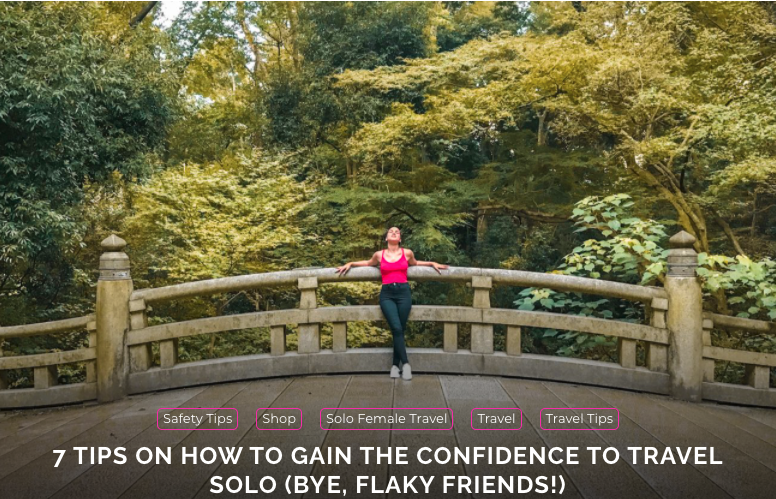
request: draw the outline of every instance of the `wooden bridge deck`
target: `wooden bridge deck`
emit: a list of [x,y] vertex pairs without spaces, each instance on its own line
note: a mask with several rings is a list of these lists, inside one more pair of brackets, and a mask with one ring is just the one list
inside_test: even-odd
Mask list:
[[[728,497],[755,498],[773,496],[776,485],[776,410],[685,403],[658,396],[568,384],[491,377],[419,375],[410,383],[374,375],[281,378],[204,386],[135,396],[110,404],[0,413],[0,496],[7,498],[136,498],[162,497],[166,499],[210,496],[210,475],[258,477],[269,473],[282,481],[287,474],[341,475],[351,494],[355,475],[375,475],[383,486],[390,475],[563,475],[567,486],[562,497],[604,498],[609,497],[701,497],[705,499]],[[579,465],[513,466],[374,465],[361,463],[348,466],[295,465],[288,452],[296,446],[377,446],[390,446],[417,448],[446,446],[617,447],[622,459],[614,465],[592,465],[586,452],[581,452]],[[321,407],[451,407],[457,415],[453,432],[389,432],[385,431],[329,432],[319,429],[318,416]],[[134,450],[144,446],[180,447],[233,446],[280,446],[285,453],[282,464],[255,466],[250,458],[235,465],[203,464],[140,465],[133,461]],[[238,431],[159,431],[156,426],[156,410],[161,407],[233,407],[240,410]],[[551,432],[540,430],[538,417],[543,407],[617,407],[621,414],[621,425],[617,431]],[[723,465],[648,465],[631,463],[630,446],[653,446],[661,451],[666,447],[712,446]],[[520,431],[506,432],[472,431],[467,420],[472,407],[520,407],[524,413],[524,426]],[[77,446],[127,447],[127,464],[78,465],[71,455],[56,470],[54,449],[71,449]],[[255,430],[255,412],[258,407],[300,407],[304,412],[304,428],[294,432],[262,432]]]

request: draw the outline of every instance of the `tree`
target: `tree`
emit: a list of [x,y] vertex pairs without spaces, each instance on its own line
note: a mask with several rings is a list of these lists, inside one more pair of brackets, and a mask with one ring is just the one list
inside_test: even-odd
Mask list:
[[530,12],[527,2],[469,2],[451,1],[443,3],[446,9],[444,20],[437,29],[437,41],[440,51],[452,50],[474,39],[482,38],[487,39],[503,32],[514,35],[524,31],[529,26]]
[[68,267],[68,255],[77,250],[84,235],[84,225],[77,215],[86,183],[106,182],[116,172],[126,178],[142,177],[150,173],[154,161],[152,155],[163,147],[166,129],[173,117],[174,105],[170,84],[154,52],[142,51],[130,41],[120,47],[114,47],[103,29],[110,16],[97,6],[76,5],[4,3],[0,8],[0,195],[0,295],[5,298],[34,295],[45,303],[55,298],[74,270]]
[[[471,42],[455,51],[409,62],[404,66],[346,73],[339,78],[342,88],[368,95],[423,95],[421,105],[395,106],[391,116],[378,123],[366,124],[351,141],[351,154],[367,168],[409,161],[408,148],[433,159],[433,149],[440,143],[454,149],[475,136],[481,150],[501,141],[509,131],[528,128],[535,131],[536,143],[564,155],[584,150],[604,157],[605,177],[651,195],[651,201],[672,205],[680,226],[697,237],[699,251],[710,252],[715,233],[708,227],[707,219],[715,221],[735,252],[745,252],[732,226],[734,212],[720,208],[730,190],[722,188],[726,180],[756,165],[758,202],[762,207],[771,175],[770,158],[774,153],[770,132],[776,124],[774,113],[773,65],[767,63],[774,53],[774,27],[761,4],[688,4],[592,3],[576,10],[566,3],[534,6],[535,28],[530,35]],[[754,217],[753,197],[743,211]]]
[[283,254],[301,242],[301,234],[294,222],[295,215],[305,207],[307,186],[285,171],[284,157],[256,154],[252,157],[225,157],[220,162],[204,165],[185,163],[155,176],[152,181],[133,187],[133,214],[125,221],[125,231],[134,234],[132,256],[138,270],[136,277],[140,282],[147,280],[157,284],[279,270],[293,265]]

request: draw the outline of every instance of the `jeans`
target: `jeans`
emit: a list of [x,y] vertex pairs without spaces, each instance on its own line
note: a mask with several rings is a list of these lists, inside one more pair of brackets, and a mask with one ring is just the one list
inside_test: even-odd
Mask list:
[[411,307],[411,295],[409,283],[394,283],[390,284],[384,284],[381,289],[379,300],[380,307],[391,330],[393,338],[393,346],[394,350],[393,365],[398,367],[400,362],[404,364],[408,364],[404,333]]

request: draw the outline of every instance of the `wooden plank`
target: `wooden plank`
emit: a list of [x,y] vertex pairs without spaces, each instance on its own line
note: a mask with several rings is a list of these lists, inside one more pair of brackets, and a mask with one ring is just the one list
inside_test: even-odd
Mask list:
[[[410,430],[386,432],[391,434],[391,447],[407,447],[409,451],[406,465],[389,464],[387,476],[396,476],[400,484],[406,476],[416,476],[426,478],[432,477],[453,476],[466,476],[466,470],[460,463],[456,464],[452,459],[444,464],[432,461],[424,465],[418,461],[417,450],[423,447],[434,449],[445,447],[451,451],[457,447],[455,430],[445,431],[429,431]],[[449,407],[439,377],[435,376],[415,375],[411,382],[396,380],[394,387],[394,396],[393,407]],[[457,498],[469,498],[469,494],[450,489],[443,497],[450,499]],[[441,489],[432,487],[430,497],[441,497]],[[410,496],[398,493],[387,493],[386,498],[401,498]],[[455,426],[459,426],[459,412],[454,414]],[[409,359],[414,367],[415,357],[410,352]]]
[[[581,496],[594,498],[605,497],[626,497],[630,499],[659,497],[637,472],[623,459],[613,464],[601,464],[600,457],[596,464],[592,463],[591,453],[579,452],[578,464],[562,466]],[[500,379],[500,383],[514,402],[513,407],[519,407],[523,410],[524,425],[529,425],[536,429],[540,428],[540,413],[543,408],[552,408],[567,407],[566,403],[561,400],[542,382],[511,379]],[[575,447],[582,449],[589,447],[597,447],[604,448],[608,446],[600,434],[617,432],[575,431],[546,431],[538,430],[537,433],[547,448],[554,447],[566,448]],[[614,407],[614,405],[602,404],[582,407]]]
[[[384,374],[376,376],[362,375],[352,377],[339,403],[335,400],[328,401],[326,406],[353,407],[392,407],[395,381]],[[385,488],[388,477],[388,466],[384,459],[379,465],[372,458],[367,465],[363,452],[353,452],[351,465],[328,463],[316,463],[310,475],[317,480],[325,476],[340,476],[340,485],[350,491],[355,491],[358,475],[375,476],[377,488]],[[351,447],[354,451],[361,447],[386,448],[390,446],[391,431],[332,431],[324,432],[325,438],[321,449],[325,454],[328,448],[343,448]],[[316,494],[311,491],[304,495],[304,499],[330,497],[322,487],[321,494]],[[307,419],[312,420],[311,425],[319,425],[319,415]],[[351,427],[368,429],[368,425],[355,423]],[[381,497],[379,494],[371,497]]]
[[[605,390],[591,387],[590,391],[605,400],[607,404],[600,407],[615,407],[621,412],[621,420],[626,417],[633,421],[660,441],[670,446],[715,448],[715,459],[724,461],[724,465],[701,464],[690,464],[734,498],[763,498],[771,496],[773,485],[773,472],[752,458],[703,428],[693,418],[678,415],[661,404],[664,398],[651,397],[619,390]],[[719,385],[719,383],[709,384],[704,383],[703,388],[704,398],[708,385]],[[684,497],[688,496],[687,491],[692,489],[681,487]],[[658,466],[654,469],[664,472],[664,466]],[[614,434],[618,432],[600,432]],[[702,494],[698,497],[708,497]],[[683,403],[688,406],[694,405]]]
[[[260,383],[219,385],[210,387],[183,404],[166,404],[155,407],[227,407],[236,408],[240,416],[238,429],[234,431],[201,431],[197,432],[177,431],[159,431],[153,423],[136,436],[121,444],[116,441],[112,444],[126,446],[126,456],[134,456],[140,448],[169,447],[174,448],[173,453],[180,453],[178,445],[193,434],[212,434],[216,438],[229,438],[214,446],[230,446],[247,432],[260,433],[255,428],[255,408],[269,405],[275,398],[291,381],[290,379],[266,380]],[[51,497],[59,499],[85,499],[83,491],[98,491],[101,498],[118,498],[137,481],[154,469],[154,463],[142,464],[133,459],[129,459],[122,465],[116,465],[110,462],[97,466],[92,466],[82,474]],[[252,459],[245,459],[248,448],[244,447],[241,462],[255,466]],[[210,476],[210,472],[202,476],[195,476],[202,470],[196,467],[193,471],[196,479]],[[228,464],[222,473],[214,472],[213,474],[233,475]],[[179,491],[180,495],[174,494],[166,497],[192,497],[193,493],[185,494]],[[149,497],[165,497],[160,493],[152,493]],[[241,390],[229,398],[235,389]],[[170,470],[174,475],[179,470]]]
[[728,424],[728,421],[719,417],[719,413],[737,414],[736,420],[744,420],[749,419],[737,413],[729,407],[710,407],[710,404],[690,404],[668,399],[659,399],[660,404],[693,422],[704,429],[770,469],[776,472],[776,446],[767,443],[767,441],[776,439],[776,429],[766,427],[761,425],[757,434],[753,434],[748,431],[742,429],[735,424]]
[[[13,452],[2,457],[10,458],[14,454],[23,454],[22,466],[14,466],[13,472],[2,480],[4,497],[50,497],[63,487],[93,466],[88,458],[81,462],[77,459],[68,460],[66,456],[56,469],[58,473],[41,474],[40,469],[53,469],[59,456],[49,449],[55,449],[77,447],[96,447],[110,442],[110,446],[119,446],[147,429],[152,429],[161,441],[159,433],[187,433],[185,432],[160,432],[156,426],[156,411],[161,407],[192,406],[183,404],[203,389],[162,393],[139,400],[129,400],[104,405],[88,414],[41,437],[43,439],[48,438],[49,442],[34,442],[34,452]],[[81,491],[80,497],[111,497],[101,490],[98,494],[89,489]],[[96,468],[104,474],[109,467],[115,466],[119,470],[124,470],[124,466],[113,464],[111,459]],[[131,457],[135,454],[127,454],[127,463],[134,461]],[[211,392],[222,388],[212,387],[207,390]],[[199,433],[231,433],[229,432],[195,432]],[[49,450],[41,453],[47,446]]]
[[[680,444],[672,441],[662,442],[622,413],[619,428],[615,431],[600,431],[596,433],[607,445],[618,449],[621,460],[625,461],[663,498],[685,499],[689,495],[695,497],[729,499],[729,495],[720,490],[712,481],[692,465],[680,466],[656,466],[639,458],[634,464],[632,451],[627,448],[637,445],[644,447],[655,447],[658,451],[658,455],[662,456],[667,446]],[[543,383],[569,407],[612,407],[612,405],[593,394],[588,388],[556,383]],[[675,418],[667,411],[660,411],[660,415],[670,421]],[[665,399],[655,397],[648,399],[657,402]],[[688,489],[694,492],[688,495]],[[648,396],[642,396],[645,400]]]
[[[513,408],[517,406],[500,385],[499,378],[487,377],[453,376],[439,376],[446,399],[446,406],[454,410],[455,418],[455,435],[460,448],[472,447],[511,447],[524,446],[530,448],[542,448],[545,444],[524,414],[522,420],[522,428],[518,431],[478,431],[471,429],[471,410],[476,407]],[[521,467],[520,474],[535,479],[540,476],[553,476],[564,475],[566,488],[562,496],[565,499],[572,499],[581,497],[575,488],[571,479],[565,474],[561,465],[553,464],[548,461],[544,464],[537,463]],[[504,474],[504,466],[494,463],[481,462],[464,465],[466,473],[469,477],[479,476],[498,476]],[[509,497],[506,493],[494,497]]]
[[[294,379],[284,391],[272,390],[269,397],[258,390],[245,397],[238,396],[223,405],[237,408],[240,414],[240,428],[235,431],[192,431],[173,451],[173,455],[180,455],[183,446],[189,450],[193,448],[243,446],[243,456],[236,464],[222,465],[220,458],[211,464],[200,462],[193,464],[190,460],[186,465],[177,459],[170,465],[154,466],[121,495],[127,498],[174,498],[213,497],[209,490],[209,477],[217,473],[226,476],[254,476],[259,467],[263,476],[272,476],[278,485],[278,492],[269,496],[285,496],[285,490],[282,485],[288,475],[310,475],[314,464],[304,465],[295,464],[290,458],[291,450],[300,446],[310,448],[320,446],[326,435],[316,422],[318,412],[330,402],[339,400],[350,377],[310,377]],[[258,431],[255,426],[257,408],[268,407],[297,407],[303,410],[304,420],[302,429],[298,431]],[[253,453],[245,454],[253,446],[276,446],[282,448],[284,459],[276,465],[266,465],[264,461],[258,468],[252,459]],[[291,497],[302,497],[298,494]]]

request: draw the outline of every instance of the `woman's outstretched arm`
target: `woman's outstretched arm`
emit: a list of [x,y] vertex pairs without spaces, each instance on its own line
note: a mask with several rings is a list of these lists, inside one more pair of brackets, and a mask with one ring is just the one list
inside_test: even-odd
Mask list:
[[374,253],[370,259],[361,261],[349,262],[342,266],[337,268],[336,271],[339,275],[344,275],[349,271],[351,267],[376,266],[380,264],[380,251]]
[[405,249],[405,252],[407,255],[408,266],[429,266],[434,268],[437,272],[441,274],[440,269],[447,269],[449,265],[445,265],[430,261],[422,261],[416,260],[414,254],[411,250]]

